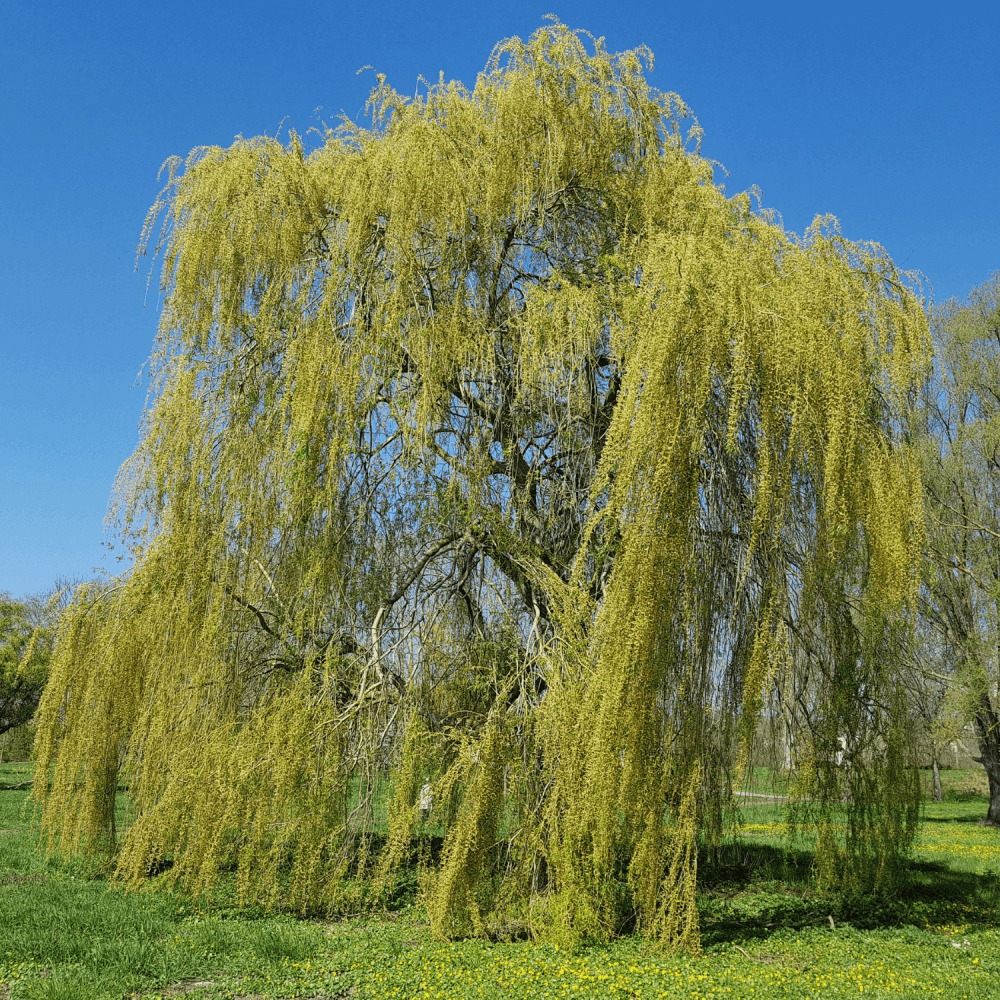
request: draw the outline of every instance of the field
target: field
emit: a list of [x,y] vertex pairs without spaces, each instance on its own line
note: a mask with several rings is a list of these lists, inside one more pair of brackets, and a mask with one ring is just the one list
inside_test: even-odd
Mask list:
[[[221,901],[208,912],[163,893],[126,894],[88,876],[84,867],[41,857],[29,832],[25,790],[0,791],[0,999],[74,1000],[177,997],[258,999],[292,997],[421,1000],[527,998],[784,998],[929,996],[996,1000],[1000,994],[1000,833],[975,825],[986,806],[964,778],[946,783],[947,802],[928,805],[904,898],[891,905],[868,899],[842,900],[818,892],[810,885],[808,844],[787,850],[780,805],[747,805],[743,836],[699,869],[704,956],[665,958],[634,937],[572,952],[533,942],[438,941],[429,935],[422,911],[411,897],[379,919],[303,920],[236,910]],[[30,779],[30,764],[0,766],[0,786]]]

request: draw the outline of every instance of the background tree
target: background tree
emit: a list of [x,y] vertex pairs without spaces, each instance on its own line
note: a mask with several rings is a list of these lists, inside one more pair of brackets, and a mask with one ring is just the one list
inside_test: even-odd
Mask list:
[[980,757],[989,781],[990,799],[986,822],[1000,826],[1000,702],[998,698],[1000,639],[1000,273],[973,291],[966,301],[951,301],[933,311],[932,324],[936,350],[934,377],[921,403],[919,422],[923,435],[929,546],[923,617],[936,629],[945,652],[944,667],[937,675],[948,687],[947,711],[974,722]]
[[[2,594],[0,598],[0,735],[29,722],[37,707],[45,682],[44,645],[30,649],[34,626],[29,617],[28,609],[9,594]],[[21,664],[27,658],[28,662]]]
[[[380,78],[369,103],[370,128],[345,120],[307,155],[300,138],[243,140],[174,162],[145,234],[163,211],[164,309],[142,442],[123,473],[112,512],[136,565],[114,590],[81,589],[62,625],[38,738],[44,828],[66,849],[114,844],[114,788],[125,770],[135,817],[115,859],[119,877],[137,880],[169,856],[171,879],[192,891],[212,885],[221,864],[235,865],[240,896],[303,907],[337,907],[345,865],[370,866],[382,886],[406,853],[427,778],[448,834],[424,897],[439,933],[528,926],[534,933],[606,935],[632,925],[670,945],[697,946],[695,836],[720,831],[740,740],[746,748],[771,679],[795,661],[815,667],[795,698],[811,715],[802,740],[817,775],[847,721],[863,745],[847,843],[825,842],[835,875],[884,886],[912,836],[913,801],[900,799],[897,682],[881,647],[915,595],[922,498],[916,466],[893,437],[900,397],[922,375],[928,337],[920,300],[878,247],[848,243],[828,219],[799,239],[714,184],[684,104],[645,83],[646,50],[616,54],[557,23],[499,45],[473,89],[442,81],[406,99]],[[372,840],[388,778],[392,777],[387,841]]]
[[[9,733],[27,726],[33,718],[48,676],[48,666],[55,635],[55,628],[59,615],[69,605],[69,593],[80,581],[59,580],[50,590],[15,599],[9,592],[0,593],[0,737],[0,761],[9,750]],[[26,740],[23,733],[21,739],[15,739],[15,745],[27,743],[26,749],[30,748],[30,737]]]
[[932,797],[935,802],[944,801],[940,772],[947,748],[963,740],[968,718],[958,700],[951,696],[952,670],[953,661],[950,646],[942,641],[939,630],[925,619],[921,619],[910,638],[914,641],[912,655],[912,668],[904,673],[907,694],[915,720],[915,728],[919,735],[924,757],[930,757],[932,776]]

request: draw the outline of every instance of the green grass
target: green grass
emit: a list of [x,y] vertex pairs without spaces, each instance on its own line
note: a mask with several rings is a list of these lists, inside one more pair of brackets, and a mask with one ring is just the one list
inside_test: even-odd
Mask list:
[[[219,906],[206,913],[164,892],[127,894],[89,876],[87,866],[43,858],[28,830],[24,790],[0,792],[0,880],[0,999],[103,1000],[144,995],[150,1000],[170,996],[252,998],[292,997],[420,1000],[600,998],[778,998],[939,996],[954,1000],[1000,998],[1000,833],[977,826],[986,804],[970,796],[927,806],[906,893],[892,904],[834,897],[814,890],[807,840],[791,851],[782,836],[782,808],[768,803],[746,808],[747,834],[702,863],[700,906],[705,953],[701,958],[659,956],[636,937],[570,952],[537,943],[442,942],[431,938],[422,911],[410,904],[377,920],[308,921]],[[30,764],[0,767],[0,786],[30,777]]]

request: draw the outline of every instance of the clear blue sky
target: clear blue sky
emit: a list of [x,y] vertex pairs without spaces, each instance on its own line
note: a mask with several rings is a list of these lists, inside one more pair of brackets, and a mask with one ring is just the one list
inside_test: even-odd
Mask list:
[[57,576],[89,575],[93,567],[117,568],[101,547],[104,515],[115,472],[135,445],[146,390],[133,386],[156,331],[156,281],[144,308],[146,271],[134,271],[134,251],[146,210],[158,191],[157,170],[167,156],[276,129],[285,116],[302,133],[315,122],[314,113],[359,115],[373,77],[355,70],[370,63],[400,91],[412,91],[418,74],[472,82],[498,39],[531,33],[551,11],[567,24],[605,36],[612,51],[648,44],[656,56],[653,85],[681,94],[705,128],[704,154],[727,167],[731,193],[757,184],[788,227],[800,232],[820,212],[839,216],[846,236],[880,241],[898,263],[924,272],[938,301],[967,292],[1000,266],[1000,2],[747,3],[597,2],[410,3],[176,1],[170,4],[0,0],[0,589],[21,593],[48,587]]

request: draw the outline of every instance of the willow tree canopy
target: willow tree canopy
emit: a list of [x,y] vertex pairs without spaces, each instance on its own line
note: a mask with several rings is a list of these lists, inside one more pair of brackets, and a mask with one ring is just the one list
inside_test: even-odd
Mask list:
[[[604,935],[632,925],[670,945],[697,946],[696,835],[717,838],[734,774],[746,762],[757,716],[787,708],[802,780],[840,802],[829,746],[849,731],[854,752],[847,837],[827,836],[831,877],[884,882],[911,835],[913,815],[889,658],[875,655],[914,593],[922,496],[914,464],[894,440],[898,398],[924,370],[928,337],[920,300],[878,246],[847,242],[827,219],[799,238],[715,184],[682,101],[647,85],[648,50],[609,54],[601,43],[556,23],[499,45],[473,88],[441,81],[406,99],[380,78],[369,102],[370,128],[345,120],[308,154],[299,138],[242,140],[170,163],[169,181],[146,226],[149,239],[161,214],[164,306],[141,442],[121,476],[112,511],[135,566],[113,589],[82,591],[64,623],[41,714],[40,768],[53,768],[51,790],[40,789],[44,826],[66,850],[114,845],[118,877],[136,881],[162,865],[189,891],[207,888],[228,865],[244,898],[303,907],[337,907],[350,892],[378,893],[410,848],[421,785],[430,780],[445,847],[424,864],[424,897],[437,930]],[[128,832],[116,831],[111,798],[122,773],[129,786]]]

